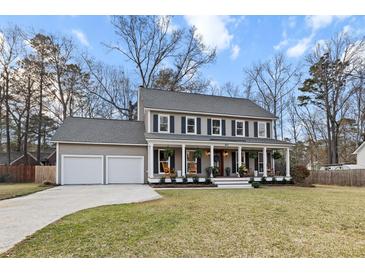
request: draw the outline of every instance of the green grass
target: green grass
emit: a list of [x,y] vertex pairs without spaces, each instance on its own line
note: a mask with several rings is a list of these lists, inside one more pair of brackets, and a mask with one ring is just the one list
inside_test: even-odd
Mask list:
[[13,198],[26,195],[40,191],[52,187],[50,186],[46,186],[41,184],[31,183],[0,183],[0,200],[6,199]]
[[365,257],[365,188],[330,187],[318,186],[314,188],[286,187],[269,187],[257,189],[207,190],[170,190],[158,191],[165,197],[160,200],[138,204],[106,206],[86,210],[70,215],[50,225],[34,234],[2,256],[7,257]]

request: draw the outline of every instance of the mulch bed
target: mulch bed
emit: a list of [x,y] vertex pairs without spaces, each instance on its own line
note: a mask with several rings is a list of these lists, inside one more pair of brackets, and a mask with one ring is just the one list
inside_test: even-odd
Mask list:
[[198,187],[196,188],[203,187],[217,187],[217,185],[213,184],[197,184],[189,183],[191,184],[177,183],[173,184],[169,183],[157,183],[153,184],[150,184],[148,185],[154,188],[193,188]]

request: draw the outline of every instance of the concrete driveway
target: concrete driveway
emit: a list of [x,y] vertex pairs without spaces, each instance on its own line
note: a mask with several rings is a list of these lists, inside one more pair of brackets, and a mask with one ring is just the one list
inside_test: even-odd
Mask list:
[[26,196],[7,200],[0,201],[0,253],[4,252],[26,237],[32,234],[38,230],[68,214],[84,209],[103,205],[120,204],[146,201],[160,198],[160,195],[147,185],[89,185],[87,186],[62,186],[56,187]]

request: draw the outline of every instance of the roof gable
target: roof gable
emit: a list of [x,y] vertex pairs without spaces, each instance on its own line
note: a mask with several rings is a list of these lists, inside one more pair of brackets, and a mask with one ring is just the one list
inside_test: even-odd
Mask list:
[[174,111],[199,112],[203,113],[235,116],[246,117],[270,119],[276,119],[275,115],[259,106],[250,100],[241,98],[235,98],[220,96],[197,94],[181,92],[158,90],[160,89],[149,89],[141,87],[140,90],[141,94],[140,94],[144,107],[148,108],[159,109]]

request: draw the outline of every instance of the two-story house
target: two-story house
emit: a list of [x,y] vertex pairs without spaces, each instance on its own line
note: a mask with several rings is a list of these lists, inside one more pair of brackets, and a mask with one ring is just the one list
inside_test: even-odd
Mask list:
[[[140,88],[138,95],[138,121],[74,118],[67,118],[62,126],[57,131],[52,140],[56,143],[57,159],[57,183],[62,184],[94,184],[158,182],[160,177],[165,175],[165,168],[173,169],[180,178],[188,175],[201,177],[212,176],[211,167],[215,167],[216,177],[237,177],[238,168],[243,164],[248,169],[247,176],[264,177],[271,177],[275,175],[290,176],[290,143],[273,139],[273,124],[276,117],[251,101],[246,99],[175,92],[152,89]],[[281,151],[286,161],[286,174],[279,174],[275,169],[273,151]],[[198,149],[201,153],[195,154]],[[168,149],[170,153],[164,153]]]

